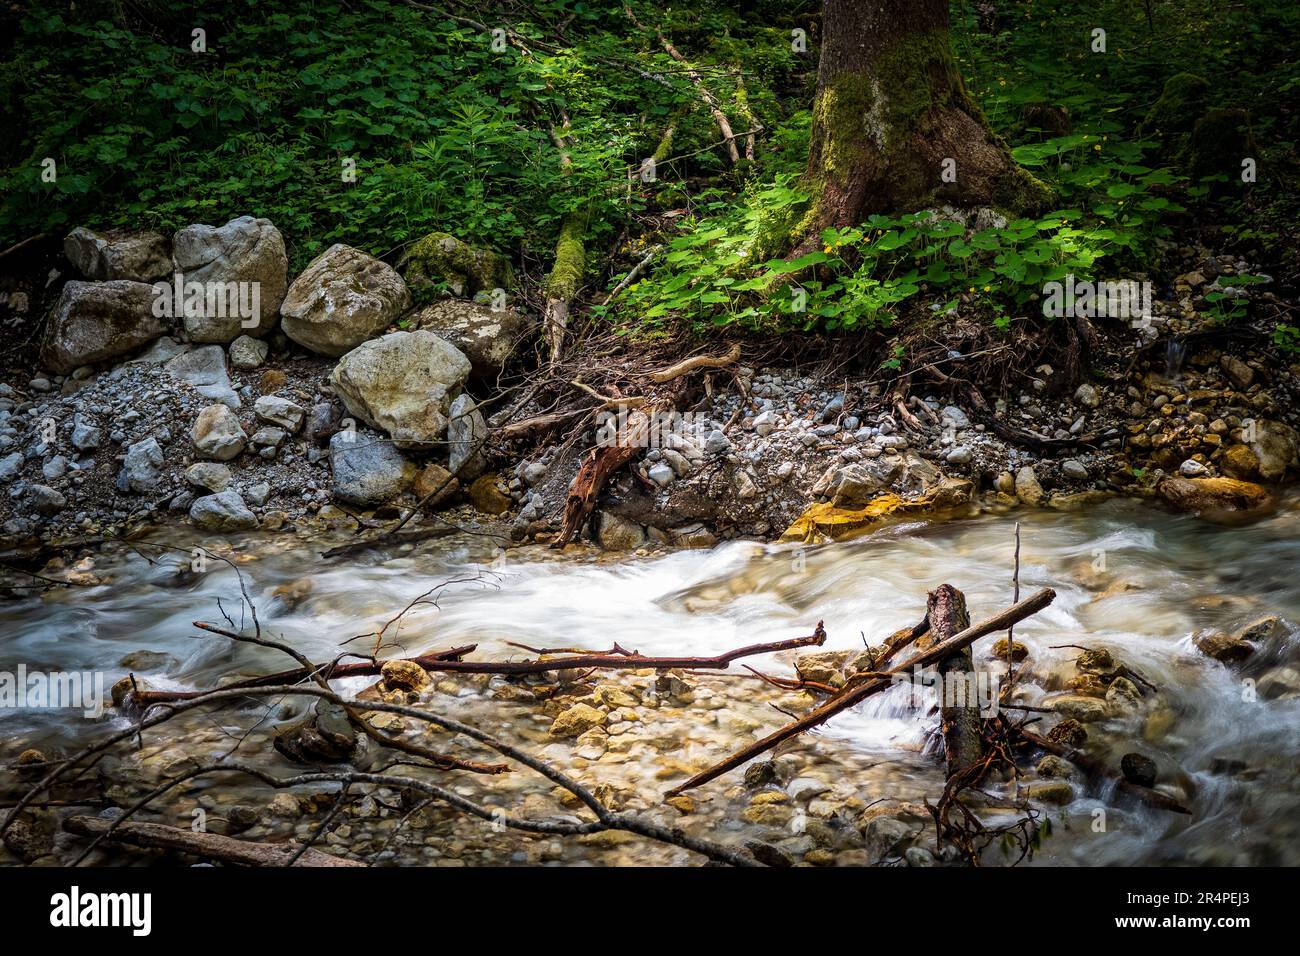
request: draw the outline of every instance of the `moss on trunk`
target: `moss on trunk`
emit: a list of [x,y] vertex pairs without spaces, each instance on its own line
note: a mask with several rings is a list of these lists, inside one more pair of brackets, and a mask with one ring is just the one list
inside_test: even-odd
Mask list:
[[586,272],[585,238],[588,226],[586,212],[570,212],[563,221],[557,243],[554,263],[544,285],[546,303],[543,320],[545,333],[550,346],[552,366],[558,362],[562,354],[564,334],[567,327],[570,303],[583,283]]
[[[823,47],[808,166],[803,182],[811,197],[810,208],[794,230],[796,243],[813,244],[821,228],[856,225],[873,213],[912,210],[943,203],[966,206],[994,205],[1016,213],[1032,211],[1050,201],[1050,191],[1014,163],[1005,144],[990,129],[979,108],[968,95],[950,46],[946,4],[937,0],[886,0],[881,9],[859,6],[855,0],[827,0],[827,33]],[[945,171],[955,172],[955,182],[944,178]]]
[[574,297],[584,278],[586,266],[585,240],[586,228],[586,216],[578,212],[568,214],[563,222],[557,243],[554,263],[545,285],[546,298],[568,302]]

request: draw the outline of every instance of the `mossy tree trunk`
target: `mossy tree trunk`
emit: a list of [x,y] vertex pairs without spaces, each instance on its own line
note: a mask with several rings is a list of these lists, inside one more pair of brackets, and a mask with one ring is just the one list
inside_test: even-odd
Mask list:
[[796,229],[795,241],[813,245],[822,228],[855,226],[872,214],[918,209],[943,202],[963,206],[989,205],[1015,211],[1028,210],[1046,201],[1047,190],[1015,164],[1004,142],[994,134],[966,90],[949,43],[949,0],[825,0],[823,35],[809,161],[804,183],[813,196],[810,210]]
[[576,211],[568,214],[562,224],[556,247],[554,264],[544,285],[545,309],[543,326],[550,348],[551,365],[557,364],[562,356],[564,336],[567,328],[570,304],[583,282],[586,271],[585,239],[587,231],[587,217],[584,211]]

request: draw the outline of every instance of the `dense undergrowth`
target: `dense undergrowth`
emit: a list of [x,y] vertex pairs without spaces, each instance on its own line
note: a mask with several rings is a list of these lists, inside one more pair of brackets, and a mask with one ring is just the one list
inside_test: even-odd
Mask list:
[[[953,4],[953,45],[972,94],[1022,163],[1053,188],[1057,207],[1036,217],[978,222],[973,232],[926,213],[875,217],[858,229],[827,231],[818,250],[787,262],[777,230],[807,199],[800,189],[815,76],[818,3],[701,2],[669,9],[636,4],[639,22],[663,31],[694,65],[740,131],[760,125],[755,160],[730,167],[684,67],[626,18],[621,5],[554,0],[438,10],[386,0],[348,3],[255,0],[85,2],[72,7],[39,5],[0,15],[11,27],[0,70],[6,142],[0,155],[0,246],[79,225],[171,228],[248,214],[270,217],[284,233],[295,270],[334,241],[383,255],[435,229],[498,251],[535,279],[545,270],[565,216],[580,210],[591,225],[590,247],[607,251],[588,288],[610,287],[645,250],[665,246],[653,271],[595,315],[640,328],[733,326],[767,331],[887,329],[905,301],[922,295],[936,311],[965,305],[1000,327],[1026,313],[1045,282],[1067,276],[1129,275],[1158,267],[1172,239],[1193,231],[1199,241],[1273,263],[1294,247],[1300,188],[1294,177],[1300,71],[1294,53],[1300,10],[1257,0],[1222,8],[1178,0],[1089,3],[1043,0],[998,3],[990,20],[965,3]],[[1186,131],[1173,126],[1156,101],[1168,79],[1182,72],[1204,77],[1195,108],[1246,107],[1258,183],[1243,183],[1235,166],[1192,155]],[[661,150],[652,180],[640,176],[644,158]],[[484,32],[468,20],[513,31],[509,38]],[[809,30],[807,53],[791,37],[800,27]],[[1279,342],[1294,341],[1295,328],[1281,326]],[[1105,52],[1096,51],[1096,28],[1105,29]]]

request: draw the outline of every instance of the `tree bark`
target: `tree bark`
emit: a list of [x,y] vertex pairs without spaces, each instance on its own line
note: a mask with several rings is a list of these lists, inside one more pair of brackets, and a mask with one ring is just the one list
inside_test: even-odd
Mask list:
[[[941,700],[941,732],[944,739],[948,779],[982,759],[983,751],[978,704],[970,699],[976,690],[973,680],[966,680],[975,674],[971,649],[967,646],[940,661],[935,668],[942,680],[939,688]],[[969,616],[962,592],[945,583],[929,595],[927,616],[931,630],[917,641],[918,649],[923,650],[945,641],[969,627]],[[963,684],[967,692],[961,705],[947,706],[953,695],[952,688]]]
[[823,228],[856,226],[872,214],[900,210],[914,210],[941,203],[969,206],[990,205],[1017,211],[1040,205],[1048,194],[1044,187],[1015,164],[1004,142],[994,134],[968,94],[950,46],[948,0],[825,0],[823,35],[809,161],[804,180],[813,202],[795,237],[812,246]]
[[567,215],[562,224],[556,247],[554,264],[544,286],[545,304],[543,325],[550,349],[550,364],[554,366],[562,359],[564,338],[567,327],[570,305],[582,283],[586,272],[585,238],[587,226],[585,213],[574,212]]

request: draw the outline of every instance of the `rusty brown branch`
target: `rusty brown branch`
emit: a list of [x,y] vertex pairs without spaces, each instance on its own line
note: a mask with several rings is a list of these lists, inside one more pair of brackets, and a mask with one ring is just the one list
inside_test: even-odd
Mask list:
[[890,686],[894,675],[906,672],[917,666],[922,667],[933,665],[990,633],[1006,629],[1009,625],[1032,615],[1050,604],[1055,597],[1055,590],[1046,588],[980,624],[970,627],[922,652],[880,676],[845,690],[804,717],[791,723],[700,773],[668,792],[665,796],[673,796],[694,788],[740,766],[784,741],[822,724],[833,716]]

